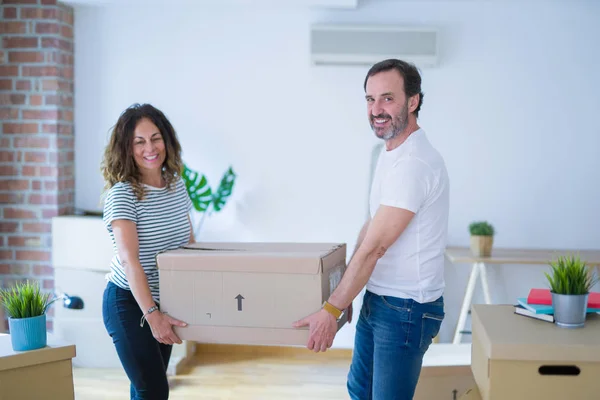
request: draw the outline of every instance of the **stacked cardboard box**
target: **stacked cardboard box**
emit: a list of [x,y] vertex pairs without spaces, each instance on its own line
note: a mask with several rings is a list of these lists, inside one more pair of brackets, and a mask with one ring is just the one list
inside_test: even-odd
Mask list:
[[585,327],[580,329],[566,329],[546,322],[528,318],[523,318],[514,313],[514,305],[473,305],[472,310],[473,327],[472,360],[471,366],[478,389],[465,394],[461,399],[478,400],[527,400],[538,398],[549,400],[570,399],[587,400],[600,399],[600,315],[590,314],[587,319]]

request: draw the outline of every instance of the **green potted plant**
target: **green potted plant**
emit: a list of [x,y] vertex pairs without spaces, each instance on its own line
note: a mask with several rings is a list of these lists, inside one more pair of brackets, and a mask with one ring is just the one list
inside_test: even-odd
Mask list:
[[495,232],[494,227],[486,221],[476,221],[469,224],[470,238],[470,247],[473,255],[477,257],[490,257],[493,245],[493,239]]
[[54,300],[51,300],[52,293],[41,293],[38,283],[31,283],[28,281],[22,284],[18,282],[11,288],[4,289],[0,291],[0,302],[6,311],[8,319],[12,346],[14,351],[27,351],[45,347],[47,343],[46,316],[47,309]]
[[585,261],[582,261],[579,256],[560,256],[555,260],[549,262],[552,269],[552,274],[545,272],[545,275],[549,283],[554,311],[555,324],[561,327],[570,328],[580,328],[584,326],[587,312],[587,307],[589,292],[596,282],[588,268]]

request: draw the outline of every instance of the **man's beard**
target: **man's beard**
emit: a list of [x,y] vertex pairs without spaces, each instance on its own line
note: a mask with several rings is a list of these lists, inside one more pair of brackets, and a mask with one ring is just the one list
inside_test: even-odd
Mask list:
[[[406,128],[408,124],[408,102],[405,102],[405,104],[401,111],[399,115],[393,118],[388,114],[382,113],[376,116],[371,116],[369,121],[372,129],[377,137],[386,141],[388,141],[395,138],[403,132]],[[391,123],[389,127],[385,128],[385,130],[375,127],[374,120],[379,118],[391,119]]]

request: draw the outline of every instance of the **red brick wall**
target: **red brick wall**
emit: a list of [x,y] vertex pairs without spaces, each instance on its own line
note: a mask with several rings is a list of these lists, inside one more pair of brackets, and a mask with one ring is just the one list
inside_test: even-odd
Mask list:
[[[0,27],[2,42],[0,50],[0,117],[1,125],[0,178],[0,212],[2,219],[0,223],[0,279],[4,288],[17,280],[38,279],[42,287],[48,290],[54,290],[54,283],[51,252],[51,217],[73,212],[74,202],[73,57],[73,9],[52,0],[3,0]],[[49,330],[53,326],[50,311]]]

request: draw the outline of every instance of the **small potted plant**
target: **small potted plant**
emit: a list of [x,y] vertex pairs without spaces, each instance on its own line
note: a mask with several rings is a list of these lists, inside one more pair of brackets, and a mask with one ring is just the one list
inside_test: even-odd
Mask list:
[[470,247],[473,255],[477,257],[489,257],[491,254],[493,243],[493,239],[495,232],[494,227],[486,221],[474,221],[469,226],[469,230],[471,235],[470,240]]
[[544,273],[549,282],[554,312],[555,324],[561,327],[570,328],[579,328],[584,327],[587,311],[587,307],[589,292],[596,282],[593,278],[585,262],[581,260],[579,256],[559,256],[556,260],[548,262],[552,269],[552,274]]
[[14,351],[27,351],[42,348],[47,345],[46,312],[51,303],[53,302],[51,293],[41,293],[38,283],[31,283],[28,281],[24,283],[17,282],[12,288],[4,289],[0,291],[0,302],[6,311],[8,319],[12,346]]

